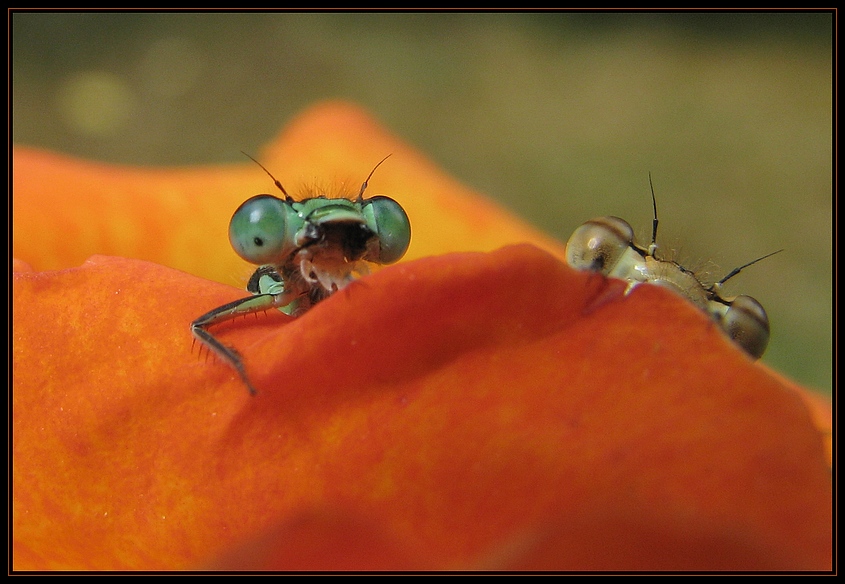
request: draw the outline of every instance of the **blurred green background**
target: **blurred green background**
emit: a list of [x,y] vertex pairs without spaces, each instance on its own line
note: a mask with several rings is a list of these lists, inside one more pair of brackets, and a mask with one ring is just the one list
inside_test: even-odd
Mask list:
[[533,13],[11,13],[12,141],[105,161],[146,165],[243,163],[241,151],[255,152],[308,104],[327,98],[352,99],[455,176],[562,241],[584,220],[609,213],[626,218],[644,241],[650,236],[652,212],[647,173],[652,173],[660,214],[659,243],[686,266],[710,272],[715,280],[737,266],[782,247],[787,250],[748,269],[730,281],[727,292],[752,294],[768,309],[773,337],[764,361],[794,379],[828,393],[832,390],[833,14],[829,12]]

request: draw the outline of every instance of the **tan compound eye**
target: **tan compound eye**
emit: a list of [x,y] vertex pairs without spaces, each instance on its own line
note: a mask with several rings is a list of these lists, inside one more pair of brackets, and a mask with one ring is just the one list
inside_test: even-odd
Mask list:
[[720,323],[725,332],[753,358],[758,359],[762,356],[766,349],[768,344],[770,333],[769,321],[766,313],[761,304],[750,296],[740,295],[729,302],[727,307],[720,319]]
[[594,271],[607,275],[611,273],[614,267],[632,246],[634,235],[632,227],[625,220],[612,216],[608,216],[591,220],[583,224],[575,230],[567,242],[566,251],[566,260],[569,265],[577,269]]

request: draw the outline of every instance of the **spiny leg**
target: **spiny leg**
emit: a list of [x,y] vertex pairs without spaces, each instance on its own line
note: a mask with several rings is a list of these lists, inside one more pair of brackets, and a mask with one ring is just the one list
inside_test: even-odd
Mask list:
[[194,336],[208,348],[231,365],[236,370],[252,396],[258,392],[251,383],[246,374],[242,359],[240,355],[234,348],[226,346],[216,339],[211,333],[204,329],[197,327],[192,327],[192,332]]
[[289,294],[261,294],[237,300],[221,306],[199,317],[191,323],[191,331],[193,336],[236,370],[251,394],[255,395],[257,391],[248,378],[241,355],[233,348],[225,345],[212,335],[207,329],[211,325],[233,319],[240,315],[244,315],[263,311],[289,303],[292,299]]

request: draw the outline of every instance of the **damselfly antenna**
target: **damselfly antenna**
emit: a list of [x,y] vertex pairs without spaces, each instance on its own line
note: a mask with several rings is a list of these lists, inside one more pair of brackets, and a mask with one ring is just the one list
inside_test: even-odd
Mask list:
[[357,198],[360,203],[363,199],[363,195],[368,185],[369,181],[378,167],[392,155],[389,154],[383,158],[379,163],[377,163],[363,183]]
[[657,246],[656,242],[656,238],[658,226],[658,217],[655,194],[653,185],[651,172],[649,171],[648,175],[653,205],[653,226],[651,243],[648,248],[648,255],[653,256],[656,251]]
[[249,158],[265,171],[268,175],[272,179],[274,183],[285,196],[285,197],[288,202],[292,202],[293,198],[288,195],[288,194],[280,182],[259,162],[251,156],[242,151],[240,152]]
[[743,269],[748,267],[760,261],[783,251],[783,249],[770,253],[760,257],[748,263],[734,269],[730,273],[720,280],[713,285],[715,286],[719,286],[725,283],[726,281],[740,273]]

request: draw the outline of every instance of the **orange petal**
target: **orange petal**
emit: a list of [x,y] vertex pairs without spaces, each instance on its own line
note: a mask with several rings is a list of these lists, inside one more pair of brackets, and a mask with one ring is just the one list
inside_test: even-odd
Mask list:
[[[490,253],[449,254],[391,266],[358,282],[294,321],[278,313],[219,326],[214,332],[241,351],[259,394],[252,398],[227,365],[202,360],[190,346],[188,324],[196,315],[241,295],[235,290],[149,263],[98,256],[77,269],[14,274],[13,513],[15,569],[177,569],[211,565],[267,533],[296,534],[297,519],[315,509],[338,509],[337,546],[361,533],[360,566],[383,551],[401,567],[413,565],[451,569],[518,566],[580,569],[622,564],[606,552],[608,542],[622,547],[626,558],[638,559],[637,534],[671,557],[647,550],[634,566],[830,570],[832,485],[821,438],[801,397],[764,368],[749,361],[703,314],[662,289],[644,286],[623,297],[621,283],[570,270],[550,254],[524,244]],[[304,566],[282,548],[276,557],[264,547],[261,556],[275,567]],[[351,565],[342,548],[326,559],[326,566]],[[333,529],[330,519],[309,532],[308,542]],[[584,530],[581,546],[573,550],[571,524]],[[688,555],[701,542],[716,555]]]
[[436,569],[437,565],[419,557],[410,544],[401,542],[385,533],[370,520],[360,517],[350,517],[342,512],[322,511],[313,511],[294,516],[271,531],[243,544],[208,566],[210,570],[305,571],[393,571]]
[[[563,248],[450,179],[351,105],[329,102],[303,113],[258,159],[289,187],[329,177],[353,193],[378,160],[393,155],[373,176],[367,193],[396,197],[412,217],[413,240],[405,262],[363,279],[295,321],[277,312],[218,326],[213,331],[241,351],[260,394],[252,399],[230,368],[191,348],[187,324],[200,314],[245,293],[154,264],[100,256],[74,267],[95,252],[145,259],[223,282],[244,281],[250,269],[231,252],[225,232],[232,212],[247,196],[274,188],[254,163],[203,169],[136,169],[89,163],[24,148],[14,152],[13,372],[13,565],[15,569],[174,569],[204,566],[274,569],[490,568],[549,569],[830,569],[831,559],[830,409],[815,403],[805,390],[748,361],[703,315],[662,290],[644,287],[623,298],[620,283],[573,272],[558,262]],[[530,246],[406,261],[452,251],[488,251],[518,240],[533,242],[553,255]]]

